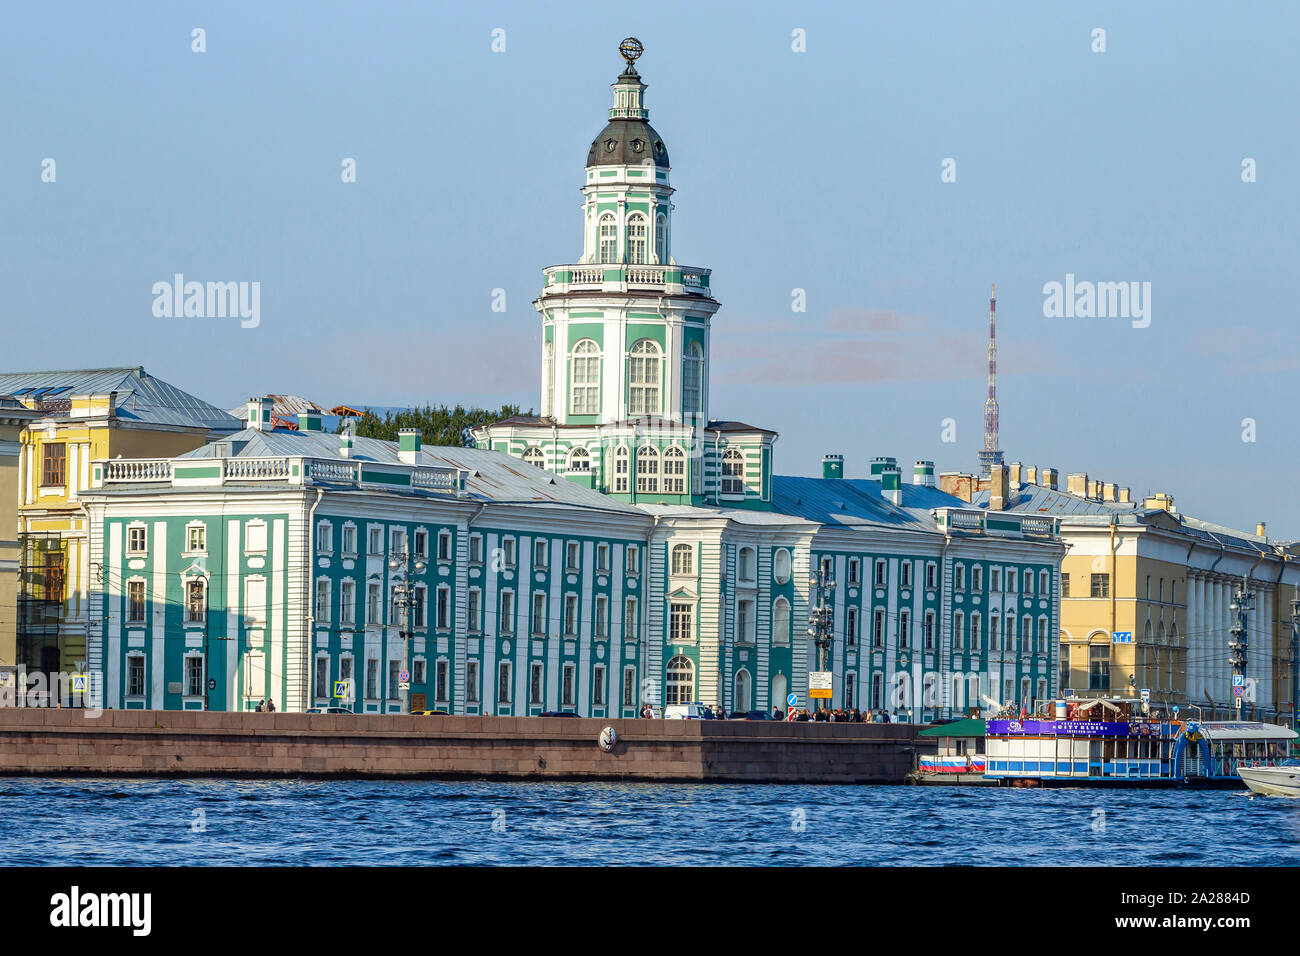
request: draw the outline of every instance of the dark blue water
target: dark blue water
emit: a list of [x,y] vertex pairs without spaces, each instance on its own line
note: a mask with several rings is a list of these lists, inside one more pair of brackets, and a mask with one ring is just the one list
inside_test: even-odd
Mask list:
[[1008,865],[1300,865],[1300,801],[1254,798],[1245,792],[1040,790],[885,787],[507,783],[471,782],[0,779],[0,861],[7,865],[416,864],[934,865],[941,864]]

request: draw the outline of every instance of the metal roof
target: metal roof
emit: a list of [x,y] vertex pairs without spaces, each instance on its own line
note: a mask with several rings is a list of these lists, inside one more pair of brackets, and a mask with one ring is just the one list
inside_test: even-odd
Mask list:
[[[515,502],[543,502],[644,516],[640,510],[548,471],[524,463],[519,459],[499,452],[448,446],[424,446],[419,453],[417,465],[465,469],[469,473],[466,486],[469,496],[502,503]],[[340,454],[340,435],[326,432],[246,429],[178,457],[186,459],[285,457],[303,457],[401,464],[397,443],[364,437],[355,437],[350,457],[346,459]]]
[[116,410],[119,419],[149,424],[204,428],[212,432],[227,433],[237,431],[243,423],[224,411],[158,378],[151,376],[141,367],[45,371],[21,373],[0,373],[0,394],[10,394],[24,402],[32,402],[54,414],[62,413],[73,395],[116,393]]
[[783,476],[773,477],[773,507],[779,512],[804,518],[831,527],[879,526],[926,532],[938,532],[938,525],[930,511],[936,508],[966,508],[967,503],[936,488],[921,485],[901,484],[901,506],[895,506],[883,497],[879,481],[868,479],[843,479]]

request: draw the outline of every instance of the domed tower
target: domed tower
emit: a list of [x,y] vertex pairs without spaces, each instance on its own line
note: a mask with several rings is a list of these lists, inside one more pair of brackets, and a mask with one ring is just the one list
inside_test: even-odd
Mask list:
[[[544,268],[544,288],[534,303],[543,326],[540,416],[521,416],[475,430],[478,445],[506,452],[607,493],[635,501],[700,503],[710,498],[754,504],[770,499],[770,446],[775,434],[729,422],[726,436],[715,434],[708,415],[710,320],[721,305],[711,295],[709,269],[677,264],[672,245],[672,195],[668,147],[648,119],[644,84],[635,66],[643,46],[633,37],[619,45],[626,65],[612,85],[613,99],[607,122],[588,148],[582,193],[582,250],[576,262]],[[747,489],[724,479],[720,459],[727,447],[747,443],[746,448],[732,452],[730,469],[755,468]]]

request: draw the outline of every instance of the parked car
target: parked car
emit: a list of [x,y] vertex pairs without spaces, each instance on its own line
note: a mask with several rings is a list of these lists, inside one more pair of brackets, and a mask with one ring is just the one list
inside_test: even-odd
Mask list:
[[412,715],[427,716],[450,716],[449,712],[445,710],[436,709],[434,710],[411,711]]
[[735,720],[767,720],[771,719],[766,711],[758,710],[751,710],[749,711],[733,711],[728,715],[728,719]]
[[665,706],[663,715],[665,719],[693,719],[708,720],[715,719],[711,709],[702,703],[698,702],[669,705]]
[[331,706],[329,707],[315,707],[307,709],[304,713],[311,714],[327,714],[334,715],[339,714],[354,715],[353,711],[345,707]]
[[540,713],[540,716],[545,717],[570,717],[575,718],[579,716],[574,712],[565,711],[548,711]]

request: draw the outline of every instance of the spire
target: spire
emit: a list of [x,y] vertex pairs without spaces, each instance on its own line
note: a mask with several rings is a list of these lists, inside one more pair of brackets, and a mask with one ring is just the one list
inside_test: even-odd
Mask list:
[[988,392],[984,410],[984,439],[983,448],[979,454],[982,476],[989,476],[993,467],[1002,464],[1003,457],[999,446],[999,411],[996,395],[996,288],[994,284],[991,288],[989,308],[988,383]]
[[644,92],[646,88],[634,66],[636,59],[642,55],[644,49],[640,41],[634,37],[628,37],[619,45],[619,51],[626,62],[626,66],[612,87],[614,91],[614,103],[609,112],[609,119],[637,119],[644,120],[648,118],[648,111],[644,106]]

